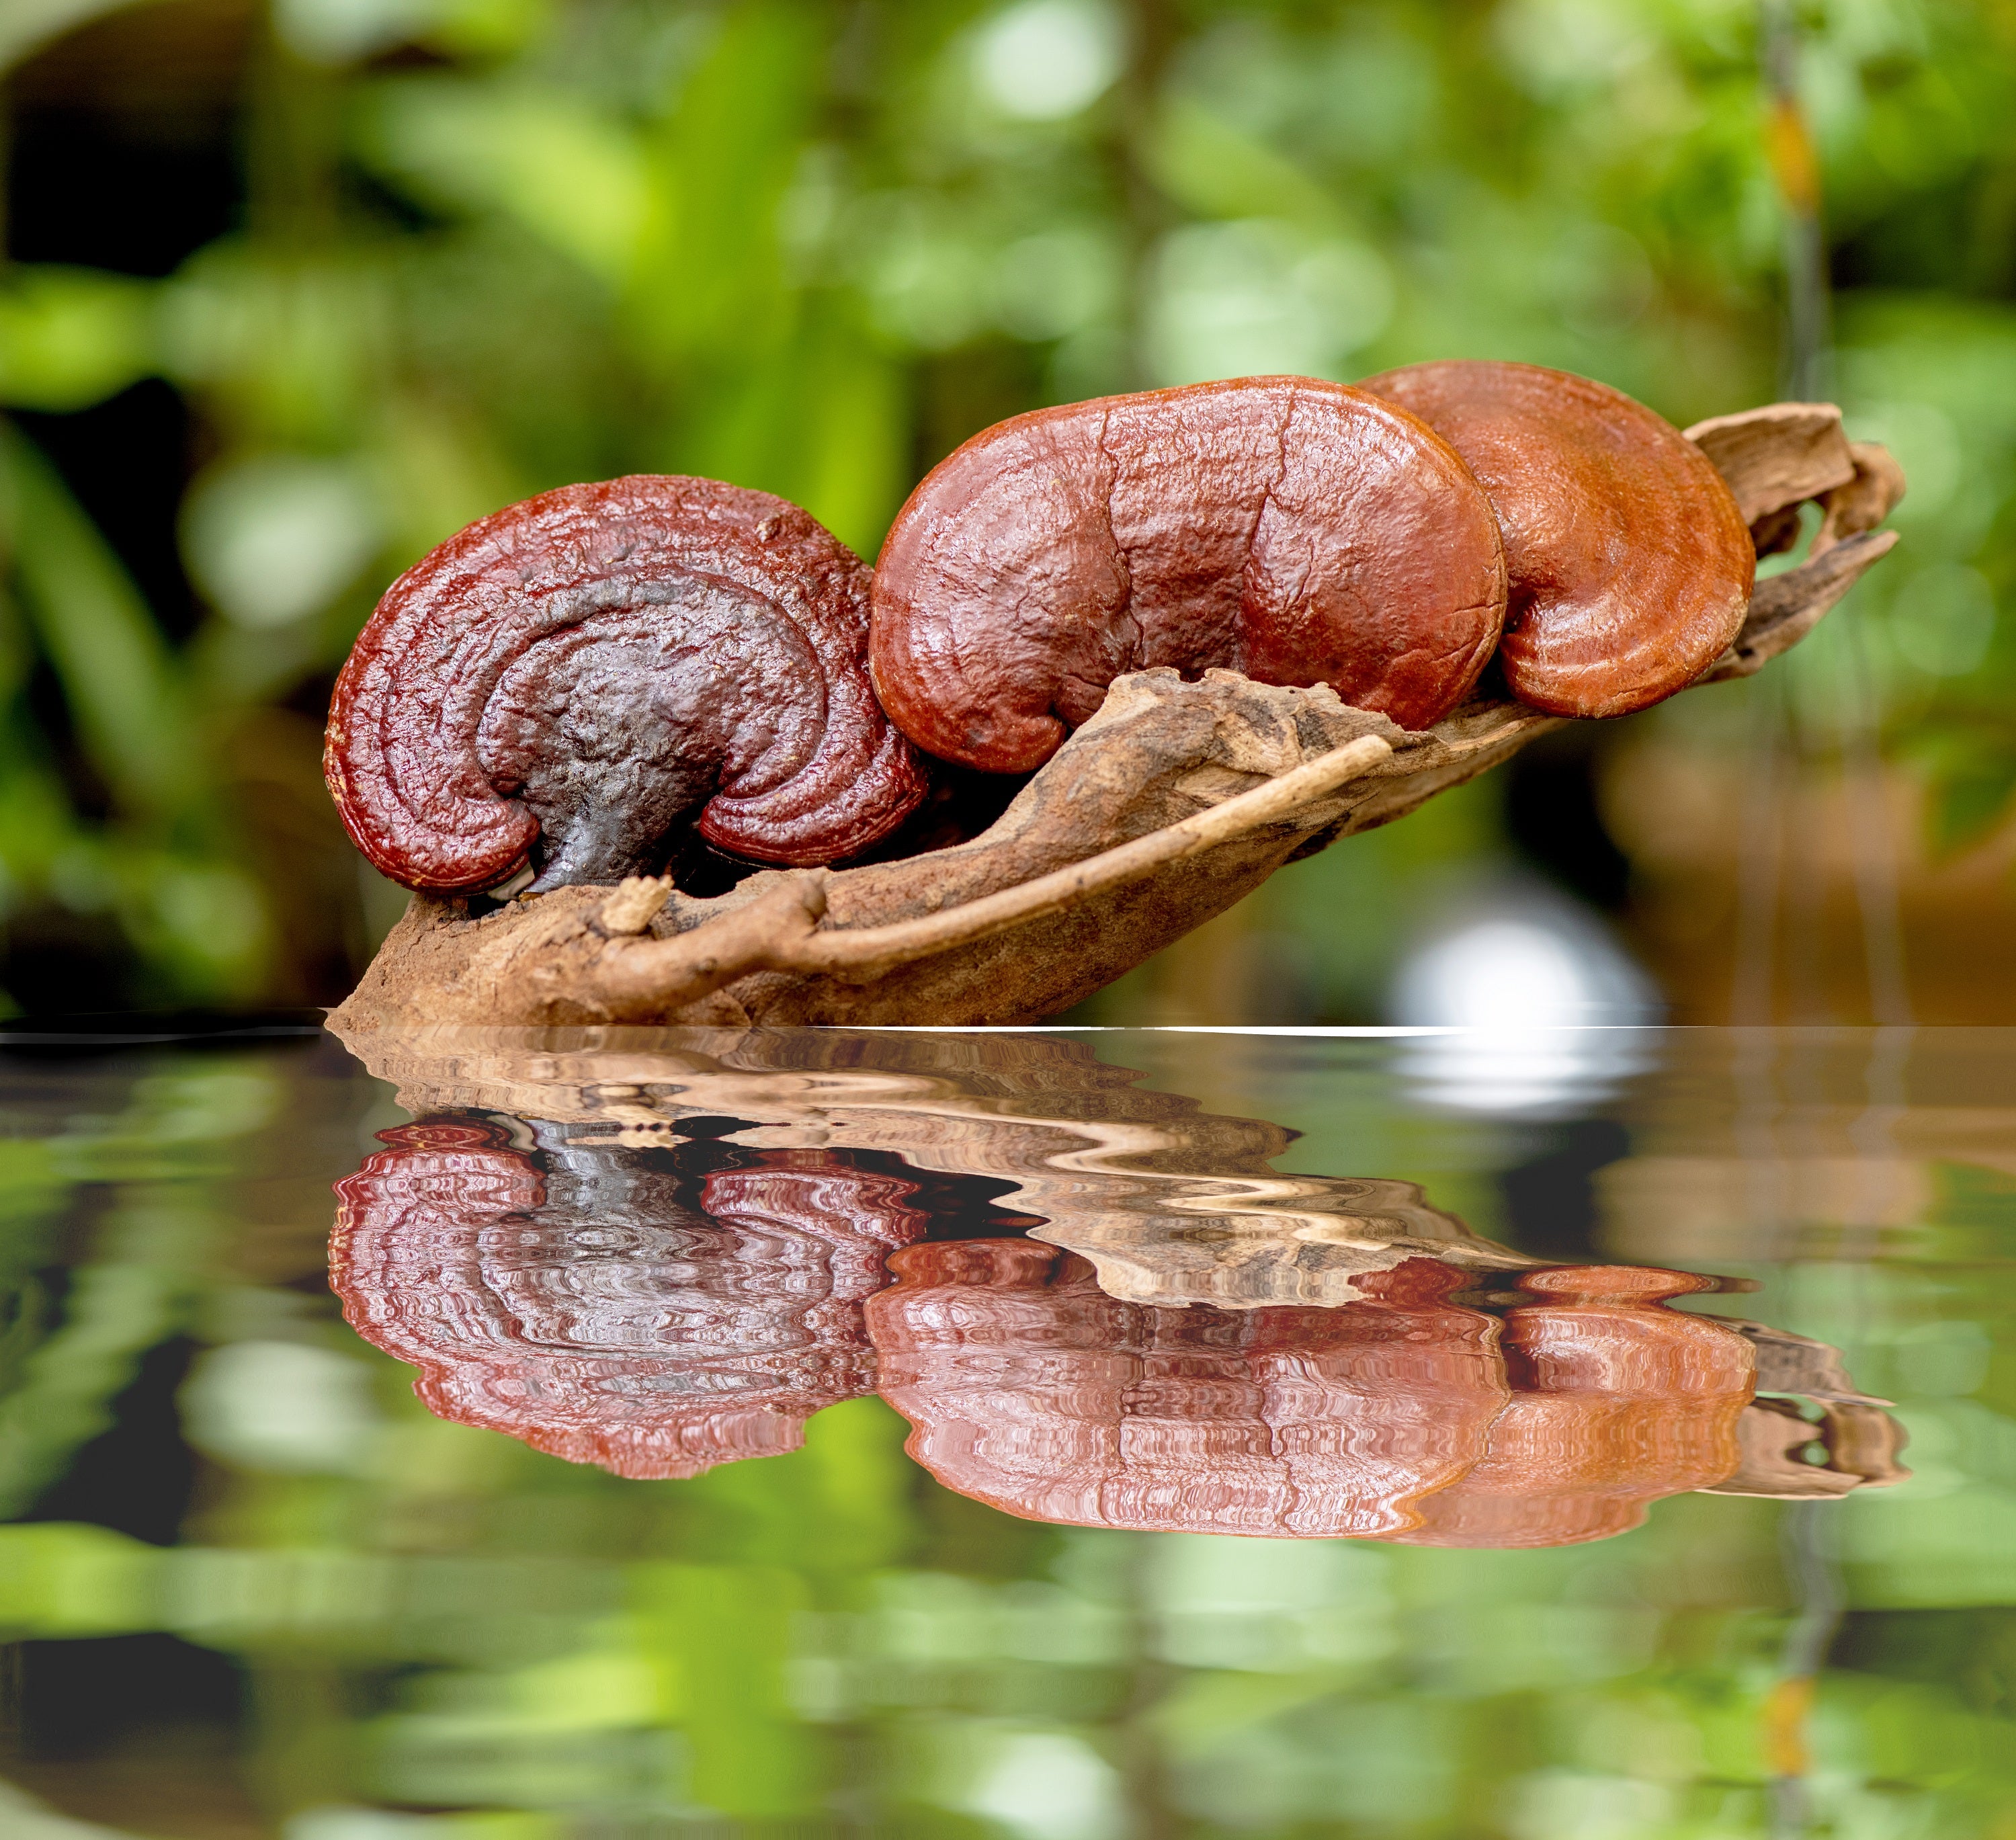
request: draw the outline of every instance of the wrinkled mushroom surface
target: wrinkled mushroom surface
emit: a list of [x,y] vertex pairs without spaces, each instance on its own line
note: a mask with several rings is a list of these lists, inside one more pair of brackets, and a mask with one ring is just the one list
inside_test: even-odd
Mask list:
[[1330,684],[1345,701],[1420,729],[1445,716],[1472,687],[1497,641],[1505,610],[1505,567],[1489,505],[1451,448],[1410,416],[1355,391],[1305,378],[1269,378],[1204,384],[1075,404],[1014,417],[981,432],[938,465],[913,494],[888,534],[874,576],[872,664],[877,693],[896,724],[926,751],[970,767],[1003,772],[1033,771],[1095,711],[1116,676],[1165,664],[1190,677],[1218,667],[1277,685]]
[[[1476,697],[1424,733],[1341,703],[1332,689],[1269,686],[1233,672],[1208,671],[1195,682],[1165,667],[1116,679],[1104,700],[981,837],[900,860],[794,874],[759,873],[722,896],[704,898],[668,886],[563,888],[500,909],[422,891],[337,1017],[351,1033],[429,1024],[995,1024],[1040,1020],[1064,1010],[1252,890],[1283,863],[1394,819],[1504,759],[1561,721],[1520,703]],[[1739,632],[1697,682],[1748,676],[1799,641],[1898,539],[1874,528],[1902,491],[1901,477],[1880,448],[1852,449],[1831,408],[1777,404],[1695,429],[1739,498],[1779,505],[1819,498],[1835,539],[1803,564],[1759,583]]]
[[375,867],[409,887],[455,892],[497,886],[529,862],[544,888],[655,871],[695,812],[700,835],[722,850],[764,863],[811,866],[855,855],[890,834],[923,796],[923,769],[876,704],[866,672],[869,570],[806,513],[779,499],[712,481],[646,475],[552,491],[479,520],[436,549],[392,585],[359,638],[335,689],[325,769],[347,830]]
[[1742,626],[1753,584],[1756,553],[1737,502],[1706,455],[1656,413],[1608,386],[1568,373],[1522,364],[1452,360],[1411,366],[1366,379],[1359,387],[1400,404],[1438,431],[1463,458],[1490,498],[1503,537],[1510,598],[1499,654],[1507,686],[1524,703],[1556,715],[1579,717],[1617,716],[1647,707],[1694,681],[1731,645]]

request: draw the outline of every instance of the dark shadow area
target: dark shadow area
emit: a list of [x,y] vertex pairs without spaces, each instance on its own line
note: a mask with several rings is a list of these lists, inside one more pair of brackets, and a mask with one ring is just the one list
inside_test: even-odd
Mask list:
[[1598,801],[1598,772],[1604,736],[1597,724],[1579,722],[1539,738],[1503,766],[1505,820],[1510,840],[1527,861],[1561,887],[1602,910],[1613,913],[1624,907],[1629,890],[1630,862],[1604,826]]
[[178,1336],[148,1351],[131,1382],[112,1401],[113,1425],[76,1453],[62,1480],[45,1494],[24,1520],[46,1521],[84,1521],[159,1546],[175,1544],[191,1503],[196,1460],[182,1439],[177,1395],[196,1352],[196,1344]]
[[1631,1142],[1626,1129],[1612,1120],[1580,1120],[1553,1127],[1546,1134],[1553,1147],[1503,1172],[1498,1179],[1514,1244],[1527,1253],[1566,1263],[1602,1263],[1606,1257],[1596,1237],[1601,1219],[1592,1181],[1597,1172],[1629,1154]]

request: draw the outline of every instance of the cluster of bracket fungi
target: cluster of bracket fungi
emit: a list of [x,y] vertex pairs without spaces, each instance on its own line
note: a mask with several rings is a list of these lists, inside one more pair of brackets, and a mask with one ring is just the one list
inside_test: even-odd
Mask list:
[[[1903,489],[1887,454],[1847,442],[1831,407],[1785,404],[1680,430],[1607,386],[1526,365],[1421,364],[1348,386],[1285,376],[1197,385],[1036,411],[986,429],[934,468],[900,511],[873,571],[794,506],[714,481],[644,477],[552,491],[472,524],[399,578],[358,639],[333,700],[325,764],[344,825],[370,862],[421,897],[364,1004],[413,1021],[1017,1020],[1053,1012],[1126,964],[1000,984],[982,943],[1004,934],[1054,955],[1061,913],[1108,922],[1129,900],[1137,958],[1229,902],[1289,855],[1391,816],[1499,759],[1556,718],[1617,716],[1715,677],[1745,674],[1800,637],[1892,539],[1873,532]],[[962,835],[954,784],[1035,776],[979,838]],[[735,875],[770,865],[714,899],[667,872],[697,840]],[[497,924],[488,900],[620,886],[621,894]],[[1757,558],[1797,541],[1805,500],[1822,509],[1805,564],[1759,587]],[[1106,802],[1066,843],[1054,812],[1089,798]],[[1183,883],[1203,858],[1224,901]],[[901,974],[952,954],[936,981]]]

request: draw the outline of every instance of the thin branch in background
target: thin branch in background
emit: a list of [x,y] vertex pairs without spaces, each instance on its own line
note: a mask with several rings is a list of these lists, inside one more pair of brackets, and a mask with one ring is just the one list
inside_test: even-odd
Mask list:
[[[1831,311],[1817,157],[1798,93],[1799,38],[1788,0],[1763,0],[1762,70],[1769,101],[1769,153],[1785,211],[1786,311],[1784,374],[1787,394],[1796,399],[1820,400],[1831,385]],[[1781,1526],[1783,1558],[1796,1611],[1763,1715],[1774,1834],[1790,1837],[1813,1831],[1809,1729],[1818,1681],[1841,1623],[1843,1591],[1823,1515],[1831,1503],[1801,1503],[1787,1508]],[[1903,1003],[1895,882],[1873,713],[1859,690],[1843,716],[1842,750],[1847,790],[1852,801],[1871,805],[1867,822],[1854,822],[1856,895],[1863,920],[1866,969],[1872,1010],[1879,1022],[1908,1019],[1885,1014],[1885,1004]],[[1783,699],[1773,697],[1760,704],[1759,748],[1773,767],[1785,724]],[[1768,895],[1770,921],[1777,919],[1780,864],[1773,854]],[[1773,773],[1769,801],[1776,807],[1786,792]],[[1752,906],[1768,898],[1762,888],[1747,891]],[[1762,1003],[1769,1003],[1769,964],[1766,963]],[[1796,954],[1810,942],[1795,937],[1787,949]],[[1783,827],[1784,812],[1777,811],[1773,828]]]
[[1737,910],[1730,1019],[1737,1027],[1769,1027],[1775,1019],[1776,959],[1783,848],[1782,814],[1784,740],[1782,698],[1775,680],[1758,679],[1750,687],[1751,732],[1744,780],[1749,795],[1741,805],[1738,846]]
[[1857,822],[1853,825],[1853,865],[1872,1018],[1881,1029],[1908,1029],[1913,1020],[1906,971],[1895,841],[1878,737],[1881,715],[1880,693],[1870,667],[1866,634],[1853,620],[1844,623],[1840,643],[1847,647],[1847,694],[1842,704],[1841,743],[1844,780]]
[[1762,62],[1770,104],[1767,149],[1785,212],[1786,311],[1784,373],[1787,395],[1796,400],[1821,400],[1831,384],[1831,333],[1827,257],[1821,217],[1818,157],[1798,92],[1799,40],[1789,0],[1765,0],[1762,16]]
[[1773,1831],[1784,1840],[1813,1831],[1813,1813],[1809,1786],[1811,1768],[1808,1731],[1819,1678],[1841,1625],[1845,1604],[1827,1516],[1837,1503],[1811,1500],[1788,1505],[1781,1525],[1781,1549],[1797,1608],[1781,1655],[1780,1676],[1767,1697],[1764,1714],[1766,1760],[1772,1777]]
[[[1789,0],[1764,0],[1761,16],[1762,70],[1769,99],[1768,152],[1784,211],[1785,318],[1784,387],[1792,398],[1819,399],[1832,385],[1831,311],[1817,155],[1798,92],[1799,38]],[[1852,812],[1853,874],[1871,1019],[1881,1027],[1906,1027],[1913,1021],[1905,960],[1898,873],[1879,740],[1882,710],[1863,636],[1852,621],[1846,625],[1847,668],[1839,736],[1843,782]],[[1769,1021],[1776,981],[1769,945],[1777,925],[1783,877],[1778,855],[1746,849],[1740,873],[1738,959],[1732,1021]],[[1753,749],[1753,784],[1768,773],[1773,801],[1784,796],[1777,758],[1784,743],[1784,711],[1777,698],[1760,698]]]

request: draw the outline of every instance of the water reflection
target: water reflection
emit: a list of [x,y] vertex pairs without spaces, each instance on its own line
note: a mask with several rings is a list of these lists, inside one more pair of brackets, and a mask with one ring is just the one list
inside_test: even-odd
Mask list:
[[628,1477],[671,1477],[797,1448],[813,1413],[877,1391],[911,1422],[910,1454],[949,1488],[1014,1514],[1063,1525],[1483,1547],[1552,1547],[1607,1538],[1640,1524],[1653,1500],[1687,1491],[1816,1498],[1899,1479],[1900,1433],[1823,1344],[1669,1307],[1715,1280],[1643,1266],[1543,1265],[1484,1239],[1400,1180],[1283,1175],[1271,1167],[1289,1134],[1149,1087],[1064,1037],[892,1037],[826,1030],[782,1035],[446,1035],[357,1045],[423,1115],[343,1182],[331,1275],[355,1327],[422,1373],[416,1389],[433,1411]]
[[1738,1331],[1663,1307],[1669,1298],[1714,1287],[1712,1280],[1677,1272],[1620,1266],[1573,1266],[1525,1273],[1518,1281],[1525,1301],[1505,1312],[1501,1348],[1512,1391],[1474,1466],[1424,1506],[1420,1529],[1406,1536],[1421,1543],[1494,1547],[1552,1547],[1607,1537],[1641,1524],[1653,1500],[1726,1481],[1739,1465],[1738,1419],[1753,1395],[1757,1369],[1752,1345]]
[[331,1249],[332,1279],[354,1326],[381,1348],[421,1369],[419,1395],[441,1416],[501,1430],[548,1453],[639,1478],[692,1475],[722,1462],[795,1449],[813,1412],[873,1390],[873,1363],[862,1320],[862,1303],[885,1282],[884,1258],[923,1231],[912,1183],[849,1167],[838,1154],[815,1150],[764,1151],[697,1177],[670,1157],[571,1140],[563,1128],[528,1126],[535,1150],[517,1149],[495,1125],[431,1122],[383,1133],[388,1147],[338,1186],[342,1205]]
[[1071,1525],[1254,1535],[1389,1537],[1420,1525],[1420,1503],[1471,1469],[1509,1395],[1493,1318],[1446,1301],[1464,1274],[1424,1258],[1366,1278],[1366,1300],[1332,1308],[1266,1308],[1243,1312],[1143,1306],[1108,1297],[1085,1261],[1028,1240],[912,1247],[891,1261],[900,1281],[868,1306],[884,1396],[914,1425],[909,1451],[945,1485],[1013,1514]]

